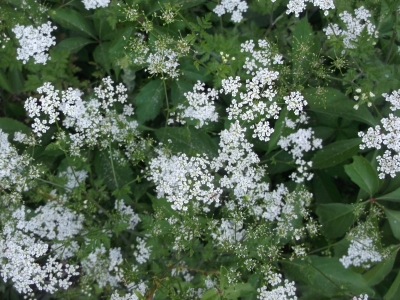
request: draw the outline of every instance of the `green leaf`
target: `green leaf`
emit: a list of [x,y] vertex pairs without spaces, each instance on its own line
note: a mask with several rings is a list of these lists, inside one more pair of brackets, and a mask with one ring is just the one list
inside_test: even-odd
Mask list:
[[179,104],[183,104],[188,101],[184,95],[184,93],[194,90],[193,89],[193,84],[190,83],[184,80],[180,79],[181,80],[174,81],[172,82],[171,87],[171,100],[172,102],[175,106]]
[[383,298],[385,300],[395,300],[399,299],[400,293],[400,270],[388,291]]
[[136,108],[136,113],[139,123],[143,124],[145,122],[149,120],[153,120],[158,114],[163,105],[164,96],[165,96],[164,92],[164,88],[162,80],[157,78],[157,79],[151,81],[142,88],[140,92],[137,96],[135,101],[137,109]]
[[206,291],[202,296],[201,300],[212,300],[219,299],[219,295],[217,290],[214,287],[213,289]]
[[70,53],[75,53],[82,49],[85,46],[92,43],[95,43],[95,41],[82,37],[72,37],[63,40],[59,43],[56,45],[55,49],[58,50],[64,50],[69,52]]
[[228,275],[228,270],[223,266],[221,266],[220,269],[220,289],[223,290],[227,287],[229,283],[227,273]]
[[12,87],[7,77],[5,76],[3,71],[0,71],[0,87],[7,91],[7,92],[12,93]]
[[376,169],[372,167],[370,162],[364,158],[360,156],[354,156],[353,158],[354,162],[351,164],[344,167],[346,172],[354,183],[355,183],[362,189],[369,193],[371,197],[379,190],[379,180],[378,175]]
[[113,41],[110,46],[109,51],[110,56],[111,54],[111,59],[115,59],[122,56],[123,55],[125,50],[124,47],[128,45],[130,37],[134,29],[134,27],[128,27],[123,30]]
[[398,248],[399,247],[395,246],[392,248],[396,248],[391,253],[391,255],[381,262],[376,265],[371,269],[366,272],[363,276],[369,286],[373,286],[379,283],[389,274],[392,269],[397,255]]
[[331,238],[336,238],[340,237],[347,232],[347,231],[354,222],[356,218],[353,212],[357,206],[356,204],[348,204],[332,203],[327,204],[320,204],[317,206],[316,213],[322,226],[322,232],[326,237]]
[[88,23],[88,19],[85,19],[81,14],[76,11],[72,9],[58,9],[51,12],[50,15],[53,20],[54,21],[62,26],[62,27],[76,31],[96,39],[96,35],[92,23]]
[[[27,134],[31,132],[30,128],[24,124],[16,120],[9,118],[0,118],[0,129],[4,132],[9,134],[12,135],[16,132],[20,131],[23,133]],[[13,135],[9,138],[13,139]]]
[[393,235],[399,240],[400,240],[400,211],[396,211],[385,208],[384,209],[385,213],[388,219],[390,226],[392,230]]
[[313,178],[313,185],[314,195],[317,203],[334,203],[343,202],[340,194],[334,182],[333,178],[324,172],[316,172]]
[[341,117],[346,119],[353,120],[365,123],[371,126],[377,125],[377,122],[368,109],[365,105],[360,106],[358,110],[353,109],[355,102],[351,100],[345,95],[338,90],[333,88],[324,88],[325,92],[322,96],[319,92],[318,94],[316,88],[311,88],[304,90],[303,94],[308,103],[310,110],[323,114],[336,117]]
[[307,288],[313,290],[314,299],[319,299],[318,294],[331,299],[337,296],[342,296],[347,293],[356,294],[374,294],[373,290],[366,283],[362,275],[355,272],[350,269],[345,269],[337,258],[309,256],[309,259],[294,259],[293,261],[287,260],[281,261],[287,272],[293,276],[295,280],[303,282],[307,284]]
[[320,150],[316,152],[316,153],[312,159],[312,165],[313,169],[321,169],[331,167],[339,164],[343,162],[356,154],[359,150],[359,145],[361,142],[361,138],[354,138],[356,139],[351,139],[339,141],[330,144],[324,147]]
[[95,49],[93,53],[94,60],[101,66],[105,69],[105,70],[110,76],[110,73],[111,63],[109,54],[110,42],[105,42],[100,44],[95,48]]
[[399,188],[394,191],[384,195],[376,198],[376,200],[385,200],[395,202],[400,202],[400,188]]
[[181,152],[192,155],[193,154],[202,153],[206,154],[210,158],[218,156],[218,146],[211,138],[208,134],[200,130],[195,129],[191,127],[169,127],[156,130],[155,134],[160,141],[166,144],[169,139],[173,142],[167,145],[176,153]]

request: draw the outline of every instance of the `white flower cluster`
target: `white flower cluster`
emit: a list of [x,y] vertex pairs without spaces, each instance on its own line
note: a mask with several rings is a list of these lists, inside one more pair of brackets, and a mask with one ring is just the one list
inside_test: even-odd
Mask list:
[[301,93],[297,91],[295,92],[291,92],[290,96],[287,96],[283,97],[287,106],[288,111],[294,111],[295,115],[299,115],[303,110],[303,106],[305,106],[307,105],[307,101],[303,99],[305,98],[300,94]]
[[215,232],[211,233],[211,237],[217,242],[217,244],[222,246],[229,245],[227,246],[233,245],[242,240],[246,233],[246,231],[243,227],[243,222],[236,222],[232,220],[226,220],[222,218],[220,223],[217,227]]
[[88,176],[88,175],[87,171],[83,170],[78,171],[68,166],[66,171],[62,172],[59,173],[59,177],[66,177],[67,179],[67,183],[63,186],[69,190],[71,190],[79,186],[81,182],[83,182]]
[[[171,117],[172,116],[176,115],[176,120],[182,124],[186,123],[183,118],[186,118],[198,120],[198,124],[194,126],[200,129],[203,125],[207,125],[209,121],[214,122],[218,121],[218,115],[212,102],[217,99],[218,95],[218,91],[214,89],[208,88],[206,93],[205,90],[205,84],[198,81],[193,88],[193,92],[188,92],[184,94],[188,102],[189,107],[182,104],[177,106],[177,112],[171,113]],[[171,123],[172,119],[168,121]]]
[[109,5],[110,1],[111,0],[82,0],[82,2],[87,10],[92,9],[100,8],[101,7],[107,7]]
[[247,206],[247,203],[242,203],[251,190],[255,190],[260,189],[259,183],[264,174],[264,170],[253,165],[259,162],[257,154],[253,152],[252,145],[246,139],[244,133],[246,129],[241,127],[238,120],[230,125],[230,130],[223,130],[220,134],[219,153],[218,157],[213,160],[211,167],[216,171],[223,169],[226,173],[220,180],[220,186],[227,188],[232,189],[235,196],[239,202],[240,205]]
[[[380,149],[384,144],[387,149],[382,156],[380,155],[376,158],[379,165],[377,169],[379,173],[379,176],[382,180],[388,173],[393,179],[400,170],[400,118],[391,113],[388,118],[383,118],[381,121],[381,125],[377,125],[373,128],[369,127],[366,133],[360,131],[358,134],[362,139],[362,144],[360,145],[360,149],[371,148]],[[393,111],[400,109],[400,90],[398,90],[389,95],[384,92],[383,97],[392,104],[391,109]]]
[[0,128],[0,188],[5,190],[10,189],[14,190],[18,192],[27,191],[33,179],[39,177],[39,172],[37,168],[31,164],[32,159],[27,155],[19,155],[16,149],[8,140],[8,134],[4,133]]
[[137,244],[133,253],[138,263],[141,264],[146,263],[149,259],[151,252],[151,247],[146,246],[147,239],[138,237],[136,238]]
[[349,234],[347,238],[351,240],[348,252],[347,250],[348,255],[345,255],[341,258],[339,260],[345,268],[347,268],[352,265],[355,266],[361,266],[365,268],[370,268],[369,262],[379,262],[384,259],[384,255],[378,249],[377,245],[379,238],[379,234],[371,221],[368,220],[363,223],[361,223],[356,227]]
[[323,29],[326,34],[328,39],[330,39],[332,35],[343,38],[344,47],[350,49],[355,49],[356,45],[353,44],[358,41],[358,38],[366,28],[368,35],[377,37],[378,32],[376,31],[376,27],[369,19],[371,16],[370,12],[362,6],[355,10],[355,18],[349,12],[345,11],[339,15],[342,21],[346,25],[347,30],[341,30],[338,24],[329,24],[327,28]]
[[118,201],[115,201],[115,207],[116,211],[118,211],[122,218],[128,225],[127,229],[129,230],[133,230],[140,221],[141,221],[139,215],[135,213],[131,207],[126,205],[122,199]]
[[63,205],[66,201],[65,197],[57,196],[54,189],[49,196],[53,196],[53,200],[44,205],[37,208],[34,212],[34,216],[27,220],[26,219],[26,212],[30,214],[30,209],[26,210],[24,206],[22,206],[13,213],[14,218],[18,218],[17,229],[26,232],[30,232],[43,239],[50,239],[55,241],[51,248],[56,253],[56,257],[64,259],[74,256],[79,249],[79,247],[76,241],[72,241],[69,246],[64,246],[62,242],[79,234],[83,229],[83,223],[84,219],[82,215],[78,215]]
[[[260,50],[255,50],[255,43],[250,39],[241,45],[241,52],[245,52],[250,53],[251,58],[247,57],[243,68],[247,70],[247,73],[252,75],[252,79],[246,79],[245,92],[239,92],[241,86],[240,77],[232,78],[222,80],[222,87],[219,93],[232,94],[234,98],[231,104],[227,109],[229,120],[238,120],[252,123],[250,128],[254,130],[253,137],[258,138],[263,141],[268,141],[270,136],[274,132],[267,119],[273,118],[277,118],[281,109],[276,102],[267,103],[264,99],[272,101],[277,93],[273,87],[275,79],[277,80],[279,73],[268,68],[275,63],[282,63],[278,54],[274,55],[270,44],[265,40],[259,40],[258,43]],[[239,100],[235,97],[239,93]]]
[[170,49],[164,49],[160,48],[156,53],[150,53],[146,61],[148,63],[148,67],[145,69],[150,75],[157,74],[161,74],[162,78],[167,78],[168,76],[172,78],[177,78],[180,74],[177,68],[179,65],[178,58],[178,54],[174,51]]
[[260,300],[297,300],[295,282],[290,282],[286,278],[282,283],[282,275],[271,271],[266,278],[270,286],[275,288],[269,291],[267,285],[257,289],[259,295],[256,297]]
[[[129,283],[127,287],[130,292],[125,294],[125,296],[120,296],[118,292],[116,291],[112,294],[110,300],[138,300],[140,299],[137,295],[138,292],[143,298],[146,293],[147,288],[146,284],[142,281],[138,283],[138,284],[134,282]],[[135,271],[135,267],[133,267],[134,272]]]
[[181,210],[186,211],[190,202],[196,200],[206,205],[214,203],[219,204],[219,197],[222,192],[221,188],[215,188],[213,182],[214,178],[208,170],[210,163],[206,157],[198,156],[189,158],[185,154],[173,155],[168,154],[164,149],[156,149],[158,156],[151,160],[148,168],[150,172],[148,179],[156,183],[157,198],[166,197],[167,201],[172,203],[172,208],[176,210]]
[[[124,104],[127,99],[127,89],[121,83],[116,87],[113,86],[113,82],[110,77],[102,79],[102,85],[93,89],[96,96],[88,101],[81,100],[82,93],[71,88],[61,92],[57,90],[49,83],[45,83],[42,87],[38,88],[38,92],[43,95],[38,99],[30,97],[25,104],[25,108],[31,118],[34,118],[33,131],[40,136],[50,128],[47,125],[55,122],[60,119],[60,111],[66,116],[62,124],[67,128],[73,128],[75,132],[69,134],[71,155],[80,155],[80,150],[85,147],[93,147],[97,146],[103,149],[108,147],[110,142],[117,142],[121,147],[125,147],[125,153],[128,158],[132,157],[137,145],[135,138],[138,134],[137,128],[138,122],[129,118],[133,113],[131,106],[125,105],[124,109],[122,114],[117,113],[114,107],[114,103],[118,102]],[[65,140],[66,136],[59,136]],[[45,115],[40,119],[41,114]]]
[[116,287],[121,280],[123,275],[122,269],[119,266],[122,264],[123,260],[120,248],[112,248],[108,251],[108,255],[103,243],[99,248],[97,248],[84,259],[81,262],[82,270],[97,282],[100,288],[104,287],[108,284],[113,287]]
[[[324,10],[324,15],[326,16],[329,14],[328,10],[330,9],[334,9],[335,7],[333,1],[334,0],[290,0],[287,6],[288,10],[286,12],[287,14],[294,13],[296,17],[298,17],[300,13],[304,11],[306,7],[306,2],[310,2],[321,9]],[[276,0],[272,0],[273,3]]]
[[62,241],[75,236],[83,229],[83,223],[84,219],[82,215],[79,215],[55,201],[49,201],[46,205],[38,207],[34,212],[35,215],[27,221],[22,221],[18,222],[18,229],[33,233],[42,238],[49,238],[47,239]]
[[248,8],[248,4],[244,1],[238,0],[222,0],[220,4],[215,7],[213,11],[215,13],[219,16],[221,16],[227,13],[232,13],[231,20],[236,23],[239,23],[243,18],[243,17],[242,13],[246,12]]
[[27,26],[20,25],[16,25],[12,30],[16,36],[20,44],[20,48],[17,49],[17,59],[22,60],[24,64],[28,61],[30,57],[33,57],[36,63],[46,64],[46,60],[50,59],[48,54],[46,53],[51,45],[55,45],[55,37],[51,37],[51,32],[58,27],[52,26],[50,21],[43,24],[36,28],[31,25]]
[[366,294],[362,294],[359,296],[355,296],[351,299],[354,300],[368,300],[368,295]]
[[[25,228],[25,210],[22,206],[11,215],[14,220],[9,221],[4,225],[2,233],[0,236],[0,260],[3,264],[0,264],[0,273],[6,283],[9,278],[14,284],[14,288],[20,293],[26,294],[33,291],[32,286],[36,286],[37,289],[52,293],[56,292],[59,289],[67,289],[72,283],[70,280],[72,276],[79,275],[75,266],[58,262],[56,256],[48,255],[46,262],[42,265],[37,264],[37,260],[48,253],[49,245],[37,239],[30,234],[24,232]],[[34,226],[42,226],[36,223]],[[3,214],[2,218],[6,218]]]
[[322,140],[314,137],[314,131],[310,128],[306,129],[300,128],[296,132],[292,133],[287,136],[282,136],[278,142],[279,147],[280,146],[291,154],[295,160],[296,165],[298,165],[297,174],[295,171],[291,176],[294,181],[299,183],[305,180],[312,180],[313,174],[308,172],[309,168],[313,166],[311,161],[306,162],[303,158],[304,153],[314,150],[322,148]]

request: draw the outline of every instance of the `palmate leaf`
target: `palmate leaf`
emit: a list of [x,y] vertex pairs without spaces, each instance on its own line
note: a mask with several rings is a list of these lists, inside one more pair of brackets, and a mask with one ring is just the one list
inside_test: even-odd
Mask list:
[[384,211],[386,215],[389,222],[390,226],[392,230],[393,235],[399,240],[400,240],[400,211],[391,210],[391,209],[384,208]]
[[353,213],[357,206],[356,204],[348,204],[332,203],[327,204],[320,204],[317,206],[316,213],[322,226],[322,232],[326,237],[331,238],[336,238],[340,237],[345,234],[350,227],[356,219],[356,217]]
[[55,49],[60,50],[65,50],[71,53],[77,52],[87,45],[96,42],[93,40],[82,37],[72,37],[63,40],[59,43],[56,45]]
[[163,101],[165,96],[163,83],[161,79],[156,79],[151,81],[142,88],[137,96],[135,100],[136,106],[137,107],[136,112],[137,118],[139,123],[142,124],[147,121],[152,120],[157,116],[159,112],[163,105]]
[[320,150],[316,152],[316,153],[312,159],[313,165],[311,166],[315,169],[321,169],[331,167],[339,164],[345,161],[350,158],[354,155],[359,151],[359,146],[361,142],[361,138],[354,138],[356,139],[351,139],[339,141],[330,144],[324,147]]
[[310,88],[304,90],[303,94],[308,103],[309,109],[316,112],[327,115],[336,117],[340,117],[351,120],[357,121],[373,126],[377,125],[377,122],[370,112],[366,106],[360,106],[357,111],[353,108],[355,103],[351,100],[348,97],[338,90],[333,88],[325,88],[325,93],[321,96],[316,88]]
[[393,267],[398,250],[398,246],[391,246],[392,250],[390,256],[386,258],[381,262],[376,265],[365,273],[363,276],[369,286],[373,286],[379,283],[389,274]]
[[86,36],[96,39],[96,34],[92,23],[85,19],[81,14],[76,11],[72,9],[58,9],[50,12],[50,15],[53,20],[64,28],[71,29],[80,33]]
[[395,279],[389,289],[387,293],[384,295],[383,299],[386,300],[395,300],[399,299],[400,291],[400,273],[399,271]]
[[379,180],[377,172],[375,168],[373,168],[369,161],[364,158],[360,156],[353,157],[354,163],[345,166],[345,171],[349,176],[353,182],[357,184],[360,188],[366,191],[372,197],[379,189]]
[[383,200],[395,202],[400,202],[400,188],[399,188],[394,191],[384,195],[376,198],[376,200]]
[[296,281],[301,281],[307,284],[307,287],[312,290],[315,299],[319,299],[318,295],[330,298],[337,296],[343,296],[348,293],[355,294],[361,294],[365,293],[370,295],[374,294],[373,290],[369,287],[361,274],[355,272],[350,269],[345,269],[337,258],[309,256],[309,259],[305,259],[284,260],[282,262],[286,271],[293,276]]

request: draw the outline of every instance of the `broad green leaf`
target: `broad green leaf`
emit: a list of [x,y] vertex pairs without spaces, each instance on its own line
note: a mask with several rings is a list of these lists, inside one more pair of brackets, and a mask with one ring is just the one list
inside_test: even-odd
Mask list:
[[322,233],[328,238],[332,238],[332,239],[340,237],[345,234],[350,227],[354,222],[356,218],[353,212],[358,205],[352,204],[329,203],[331,204],[320,204],[317,206],[316,213],[322,226]]
[[354,156],[353,158],[354,162],[351,164],[344,167],[346,172],[354,183],[355,183],[362,189],[369,193],[371,197],[379,190],[379,180],[378,175],[376,169],[372,167],[370,162],[364,158],[360,156]]
[[62,27],[76,31],[96,39],[96,35],[92,24],[79,13],[72,9],[59,9],[53,10],[50,14],[51,18],[57,23],[61,25]]
[[139,123],[143,123],[149,120],[153,120],[158,114],[163,105],[164,96],[165,96],[163,83],[161,79],[156,79],[151,81],[142,88],[137,96],[135,101],[137,109],[136,110],[136,114]]
[[219,296],[219,295],[218,291],[214,288],[213,289],[206,291],[202,296],[201,300],[211,300],[220,299]]
[[397,246],[393,247],[396,248],[392,252],[389,257],[388,257],[383,261],[374,266],[374,267],[366,272],[363,276],[369,286],[373,286],[379,283],[389,274],[393,267],[395,259],[397,254],[398,248]]
[[195,129],[191,127],[168,127],[159,129],[155,132],[157,137],[160,142],[167,143],[169,139],[173,142],[167,145],[175,152],[182,152],[187,154],[204,153],[210,158],[214,157],[218,155],[218,146],[211,138],[208,134],[200,130]]
[[14,138],[14,133],[20,131],[23,133],[27,134],[31,132],[30,128],[24,124],[16,120],[9,118],[0,118],[0,128],[2,131],[11,135],[9,138],[12,139]]
[[388,291],[383,298],[385,300],[398,300],[400,296],[400,270]]
[[384,195],[376,198],[376,200],[385,200],[395,202],[400,202],[400,188],[399,188],[394,191]]
[[79,51],[80,50],[85,46],[92,43],[95,43],[95,41],[82,37],[72,37],[63,40],[59,43],[56,45],[55,49],[61,50],[65,50],[71,53],[74,53]]
[[393,235],[399,240],[400,240],[400,211],[391,210],[386,208],[384,208],[385,213],[388,219],[390,226],[392,230]]
[[229,283],[227,275],[228,274],[228,270],[223,266],[221,266],[220,269],[220,289],[223,290],[227,287]]
[[134,29],[134,27],[128,27],[123,30],[112,42],[109,49],[109,54],[111,55],[111,59],[114,59],[119,57],[123,55],[125,51],[124,47],[128,45],[129,43],[130,37]]
[[0,71],[0,87],[7,91],[7,92],[12,93],[12,87],[7,77],[5,76],[4,71]]
[[24,88],[24,78],[21,70],[20,70],[16,67],[11,66],[8,73],[8,78],[10,83],[12,87],[12,91],[16,94],[18,94],[22,92]]
[[343,162],[356,154],[359,150],[359,145],[361,142],[361,138],[354,138],[356,139],[351,139],[339,141],[330,144],[324,147],[320,150],[316,152],[316,153],[312,159],[313,165],[311,166],[315,169],[321,169],[331,167],[339,164]]
[[331,299],[336,296],[342,296],[347,293],[356,294],[374,294],[373,290],[369,287],[361,274],[355,272],[350,269],[345,269],[337,258],[309,256],[309,259],[294,259],[293,261],[287,260],[281,261],[284,266],[286,271],[293,276],[295,280],[305,282],[308,288],[314,291],[314,295],[315,299],[319,299],[318,294]]
[[334,203],[343,202],[340,194],[334,182],[332,177],[327,174],[323,172],[315,172],[313,179],[313,183],[314,195],[317,203]]
[[93,53],[94,60],[105,69],[105,70],[110,76],[110,73],[111,63],[109,54],[110,42],[106,42],[99,44],[95,49]]
[[368,109],[365,105],[361,106],[356,111],[354,108],[355,102],[350,99],[345,95],[338,90],[333,88],[325,88],[325,94],[318,93],[316,88],[309,88],[304,91],[303,94],[308,103],[310,110],[323,114],[337,117],[341,117],[346,119],[353,120],[365,123],[371,126],[377,125],[377,122]]
[[182,79],[175,81],[172,82],[171,87],[171,100],[172,102],[175,106],[179,104],[186,104],[184,103],[187,102],[186,96],[185,98],[184,93],[191,91],[193,91],[193,84],[190,83]]

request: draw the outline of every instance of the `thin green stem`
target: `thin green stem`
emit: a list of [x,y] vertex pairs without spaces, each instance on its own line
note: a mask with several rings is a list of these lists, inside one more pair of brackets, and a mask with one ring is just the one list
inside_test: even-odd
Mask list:
[[169,115],[170,111],[169,102],[167,91],[165,80],[166,79],[162,79],[164,88],[165,96],[166,99],[167,113],[165,127],[167,127],[168,123]]
[[389,62],[393,49],[394,43],[396,39],[397,35],[396,27],[397,23],[397,12],[398,11],[394,12],[395,19],[393,27],[393,31],[390,43],[390,47],[385,60],[385,64],[387,64]]
[[119,187],[118,182],[116,176],[113,160],[112,156],[112,152],[111,141],[109,143],[109,151],[111,164],[113,176],[114,178],[115,184],[117,188],[118,191],[119,189]]

